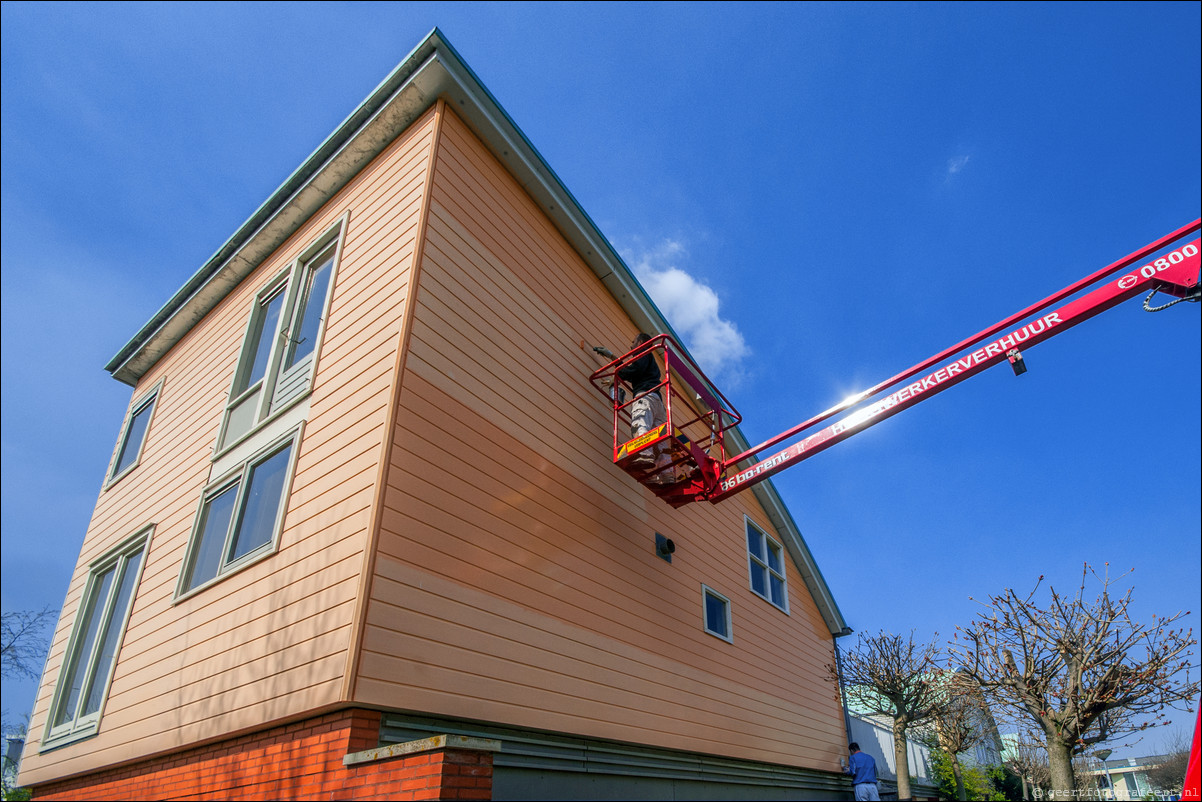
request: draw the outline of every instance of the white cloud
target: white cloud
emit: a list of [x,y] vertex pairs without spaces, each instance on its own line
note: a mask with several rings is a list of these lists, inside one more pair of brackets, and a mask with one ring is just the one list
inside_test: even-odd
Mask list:
[[947,167],[947,175],[952,176],[962,171],[971,159],[970,155],[963,155],[948,160]]
[[624,255],[637,277],[674,329],[684,340],[686,346],[701,368],[716,382],[738,383],[743,374],[743,361],[751,353],[734,322],[721,318],[719,309],[720,301],[714,290],[677,266],[686,253],[682,243],[666,240],[658,246],[640,254],[628,253]]

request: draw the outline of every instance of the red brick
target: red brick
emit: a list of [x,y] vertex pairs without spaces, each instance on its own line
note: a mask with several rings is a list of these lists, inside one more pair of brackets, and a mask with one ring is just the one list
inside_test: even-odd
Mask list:
[[487,799],[491,797],[492,754],[458,750],[435,751],[346,768],[341,759],[347,753],[377,746],[381,714],[375,711],[343,711],[150,760],[136,765],[35,788],[39,799],[77,798],[108,799],[300,799]]
[[401,780],[401,788],[406,791],[412,791],[429,788],[433,784],[430,778],[413,778]]

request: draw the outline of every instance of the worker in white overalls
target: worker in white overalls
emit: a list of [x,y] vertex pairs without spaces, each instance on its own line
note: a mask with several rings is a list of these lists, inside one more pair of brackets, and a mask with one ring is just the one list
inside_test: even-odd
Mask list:
[[[666,410],[659,386],[661,382],[661,374],[653,353],[649,351],[642,356],[621,368],[617,372],[618,377],[630,385],[634,396],[629,408],[631,417],[630,434],[632,439],[651,431],[665,423]],[[640,452],[631,463],[633,467],[642,469],[667,468],[671,462],[670,451],[661,443],[656,444],[651,453]],[[671,470],[662,470],[651,479],[660,483],[671,483],[675,478]],[[650,335],[640,332],[633,340],[630,350],[634,350],[651,339]]]

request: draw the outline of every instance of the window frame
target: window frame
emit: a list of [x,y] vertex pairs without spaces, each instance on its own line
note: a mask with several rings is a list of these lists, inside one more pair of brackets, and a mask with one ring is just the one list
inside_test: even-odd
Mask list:
[[[256,294],[240,347],[239,356],[225,406],[215,455],[227,452],[256,431],[269,417],[270,400],[278,380],[277,369],[281,347],[289,321],[287,313],[292,303],[292,289],[291,278],[295,267],[290,267],[274,275]],[[259,397],[252,422],[245,432],[224,443],[231,421],[233,411],[257,393]],[[257,344],[264,335],[273,338],[263,376],[239,391],[238,387],[247,379],[247,373],[252,369],[256,349],[250,349],[252,338]],[[273,334],[265,331],[262,311],[266,302],[282,292],[283,306]]]
[[[73,743],[98,734],[123,643],[148,558],[156,524],[150,523],[91,563],[87,580],[56,682],[42,744],[42,752]],[[113,653],[96,711],[82,716],[80,710],[88,700],[99,666],[104,637],[117,611],[115,607],[130,559],[136,555],[141,555],[132,580],[132,589],[117,630]],[[81,641],[87,619],[91,620],[98,591],[97,582],[110,568],[114,569],[114,581],[107,592],[87,659],[87,664],[81,668]],[[70,693],[67,680],[80,670],[84,671],[75,713],[68,722],[55,726]]]
[[288,336],[280,353],[279,378],[284,378],[305,368],[298,367],[306,357],[301,357],[299,361],[293,361],[297,350],[304,341],[297,338],[304,326],[313,287],[313,277],[326,263],[330,262],[330,271],[314,337],[312,352],[315,360],[327,313],[338,255],[338,244],[332,240],[309,249],[309,256],[298,259],[298,268],[293,281],[294,286]]
[[[273,555],[278,551],[299,454],[299,448],[304,427],[302,422],[282,436],[273,440],[206,485],[200,496],[175,592],[175,602],[180,602],[243,570]],[[253,470],[287,447],[291,449],[282,484],[271,534],[265,543],[234,559],[228,559],[239,523],[246,509],[249,483]],[[202,526],[209,503],[236,484],[238,488],[233,509],[222,540],[219,562],[214,575],[190,587],[187,586],[203,540]]]
[[[748,516],[744,515],[745,528],[744,537],[748,558],[748,579],[751,592],[785,614],[790,614],[789,605],[789,594],[786,557],[787,553],[782,543],[772,536],[762,527],[757,524]],[[758,533],[764,546],[764,555],[757,555],[752,552],[748,534],[752,528]],[[782,591],[783,604],[778,604],[771,596],[771,584],[774,577],[780,580]],[[762,593],[755,588],[754,574],[758,567],[764,572],[767,593]],[[781,571],[774,570],[767,559],[768,552],[774,548],[779,556]]]
[[[703,629],[706,633],[729,643],[733,643],[733,627],[732,604],[729,598],[703,583],[702,588],[702,619]],[[726,634],[719,632],[710,628],[708,608],[708,600],[711,596],[721,601],[723,605]]]
[[[106,490],[131,473],[140,463],[150,432],[164,380],[160,379],[152,388],[140,397],[129,407],[122,425],[116,448],[112,458],[104,488]],[[138,414],[148,409],[149,416],[133,459],[124,469],[117,469],[128,445],[132,425]]]
[[[211,460],[216,462],[249,440],[310,395],[324,337],[335,283],[342,258],[349,211],[327,228],[282,269],[278,271],[256,292],[240,345]],[[329,278],[316,332],[311,359],[285,369],[285,362],[294,345],[295,328],[303,324],[303,307],[307,301],[311,272],[325,264],[327,254],[332,261]],[[281,291],[284,295],[284,303],[277,324],[263,377],[252,385],[239,389],[253,365],[257,349],[250,346],[259,343],[267,333],[261,328],[263,304]],[[245,431],[231,437],[230,430],[232,412],[257,392],[258,398],[252,421]],[[273,409],[277,387],[288,381],[301,382],[303,389]]]

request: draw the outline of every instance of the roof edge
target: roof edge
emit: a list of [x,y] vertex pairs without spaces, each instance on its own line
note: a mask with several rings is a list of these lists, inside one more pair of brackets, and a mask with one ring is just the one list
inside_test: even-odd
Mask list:
[[168,322],[188,305],[246,245],[286,208],[288,204],[355,135],[398,91],[415,74],[443,40],[439,28],[434,28],[367,97],[284,181],[251,215],[235,232],[110,360],[103,368],[120,381],[133,385],[153,362],[141,370],[131,364],[135,357],[161,333]]

